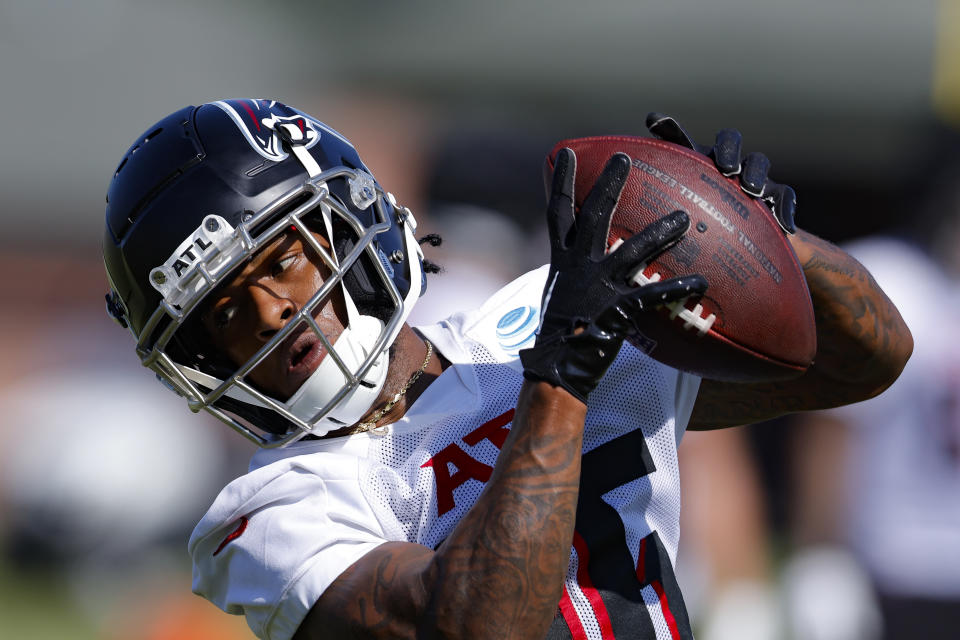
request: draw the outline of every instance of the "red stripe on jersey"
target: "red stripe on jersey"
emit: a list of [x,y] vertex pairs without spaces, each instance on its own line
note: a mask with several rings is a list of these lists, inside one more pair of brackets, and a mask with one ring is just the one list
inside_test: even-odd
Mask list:
[[639,583],[642,585],[646,583],[645,576],[645,561],[647,537],[641,539],[640,544],[636,569],[636,573]]
[[656,580],[651,582],[651,585],[656,591],[665,620],[669,628],[673,640],[681,640],[677,624],[675,618],[670,610],[664,589],[660,581]]
[[598,590],[593,586],[588,572],[589,552],[585,541],[579,533],[574,531],[574,547],[578,555],[578,561],[577,582],[590,603],[599,626],[603,640],[615,640],[609,614]]
[[228,535],[224,539],[212,555],[215,556],[219,554],[230,542],[240,537],[244,532],[248,523],[248,517],[242,516],[236,529]]
[[568,592],[566,585],[563,588],[563,593],[559,603],[560,611],[571,633],[573,640],[589,640],[589,639],[578,616]]

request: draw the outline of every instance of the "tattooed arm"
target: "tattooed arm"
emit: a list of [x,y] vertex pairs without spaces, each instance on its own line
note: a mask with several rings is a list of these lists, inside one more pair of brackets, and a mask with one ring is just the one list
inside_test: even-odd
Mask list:
[[567,391],[543,382],[527,381],[521,392],[513,424],[494,471],[480,498],[436,552],[414,543],[387,542],[357,561],[326,590],[300,626],[295,640],[327,638],[544,638],[560,598],[572,538],[578,493],[583,425],[587,407]]
[[688,428],[703,429],[732,426],[761,421],[796,411],[830,408],[863,400],[879,394],[898,377],[912,351],[912,336],[897,310],[864,267],[842,250],[826,241],[803,231],[789,237],[804,270],[813,302],[817,326],[817,351],[813,365],[800,377],[794,380],[774,383],[742,384],[703,380]]
[[813,365],[798,379],[780,383],[742,384],[703,380],[688,429],[704,429],[740,425],[764,420],[797,411],[828,408],[863,400],[878,394],[897,378],[912,350],[912,338],[899,313],[863,266],[837,247],[808,233],[797,231],[794,222],[796,199],[793,188],[769,180],[770,163],[765,155],[755,152],[742,157],[742,136],[734,129],[720,130],[713,147],[698,145],[674,118],[663,114],[650,113],[646,125],[654,136],[690,148],[711,158],[720,172],[727,176],[738,176],[742,191],[764,202],[790,239],[805,273],[813,303],[817,326],[818,348]]

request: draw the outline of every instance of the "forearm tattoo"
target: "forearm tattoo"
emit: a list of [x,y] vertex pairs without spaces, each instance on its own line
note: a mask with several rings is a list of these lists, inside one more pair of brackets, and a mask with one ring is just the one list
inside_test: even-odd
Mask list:
[[862,400],[877,394],[896,379],[912,349],[912,338],[898,311],[865,268],[847,253],[831,243],[799,230],[792,240],[809,286],[817,327],[817,351],[814,362],[805,374],[794,380],[752,384],[729,383],[704,380],[691,419],[691,428],[714,428],[752,423],[799,411],[829,408]]
[[[474,506],[458,528],[465,527],[478,535],[452,536],[443,544],[437,557],[437,585],[430,609],[470,612],[474,615],[450,616],[449,621],[458,624],[452,637],[543,637],[559,602],[573,531],[579,483],[579,448],[570,447],[570,438],[553,435],[536,443],[535,462],[527,462],[525,453],[504,465],[502,479],[492,478],[488,493]],[[528,435],[519,434],[517,447],[533,453],[534,442],[527,443]]]
[[839,380],[857,381],[877,373],[878,367],[884,370],[893,364],[889,361],[905,350],[909,350],[912,339],[898,311],[867,270],[848,254],[830,243],[809,234],[803,234],[802,243],[805,253],[802,264],[811,292],[817,324],[818,350],[816,358],[817,366],[828,368],[827,372]]
[[[386,543],[343,574],[319,601],[296,638],[331,637],[396,638],[447,637],[478,638],[543,638],[556,612],[569,557],[578,497],[583,418],[560,418],[552,425],[538,418],[539,412],[530,410],[531,420],[516,420],[482,496],[436,551],[405,543]],[[525,415],[518,406],[517,416]]]

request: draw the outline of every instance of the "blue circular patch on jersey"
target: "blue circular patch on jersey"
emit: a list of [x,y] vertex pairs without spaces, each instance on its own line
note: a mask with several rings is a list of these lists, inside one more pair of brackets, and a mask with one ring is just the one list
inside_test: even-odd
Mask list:
[[496,332],[499,345],[509,353],[515,353],[522,349],[533,345],[536,337],[536,331],[539,324],[538,309],[530,306],[522,306],[505,313],[498,322]]

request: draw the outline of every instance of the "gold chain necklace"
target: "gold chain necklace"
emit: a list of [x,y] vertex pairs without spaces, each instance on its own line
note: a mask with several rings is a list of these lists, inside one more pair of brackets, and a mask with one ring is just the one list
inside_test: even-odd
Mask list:
[[377,428],[376,424],[383,416],[393,408],[419,378],[423,374],[431,359],[433,351],[432,343],[428,340],[424,339],[427,348],[427,352],[424,360],[420,367],[409,379],[403,388],[383,407],[374,414],[369,420],[359,423],[350,432],[350,434],[360,433],[370,431],[381,435],[386,433],[386,425]]

